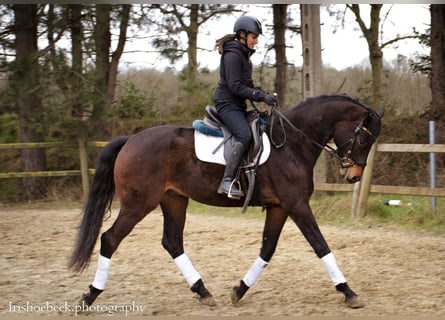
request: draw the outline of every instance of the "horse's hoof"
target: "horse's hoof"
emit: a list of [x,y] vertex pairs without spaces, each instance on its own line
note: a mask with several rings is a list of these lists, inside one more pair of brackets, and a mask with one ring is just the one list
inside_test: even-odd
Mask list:
[[209,297],[200,297],[199,300],[202,304],[209,306],[216,306],[216,303],[212,296],[207,296]]
[[240,300],[242,297],[238,295],[238,291],[239,287],[236,287],[236,286],[232,288],[232,291],[230,295],[230,298],[233,305],[237,305]]
[[199,301],[205,305],[211,306],[215,306],[216,304],[211,294],[205,287],[203,283],[202,279],[200,279],[190,288],[192,292],[197,293],[199,296]]
[[362,308],[366,305],[358,298],[359,297],[355,295],[349,298],[346,298],[345,301],[346,305],[350,308],[356,309],[361,308]]
[[89,292],[83,294],[81,299],[79,303],[79,304],[83,305],[90,306],[92,305],[95,299],[95,297],[92,297],[91,293]]
[[89,287],[90,291],[83,294],[81,299],[80,302],[81,305],[91,306],[98,296],[99,294],[103,292],[103,290],[97,289],[91,285]]

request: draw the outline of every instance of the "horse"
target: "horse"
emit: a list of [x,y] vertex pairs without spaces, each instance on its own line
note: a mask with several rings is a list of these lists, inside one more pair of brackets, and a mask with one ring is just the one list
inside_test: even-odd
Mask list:
[[[101,234],[98,264],[94,279],[87,292],[82,295],[81,302],[89,306],[104,291],[112,256],[121,242],[143,218],[160,205],[163,216],[162,246],[168,252],[187,282],[192,292],[197,294],[200,302],[211,306],[217,304],[207,289],[199,273],[185,252],[183,244],[183,233],[189,199],[212,206],[227,207],[242,207],[243,199],[231,199],[216,193],[225,166],[200,161],[195,155],[194,132],[192,126],[162,125],[145,129],[135,134],[113,138],[100,152],[96,161],[95,173],[79,227],[75,244],[68,265],[74,271],[81,272],[88,267],[106,212],[110,210],[113,198],[116,194],[120,204],[119,214],[110,228]],[[257,281],[269,263],[275,251],[280,234],[288,216],[294,222],[324,265],[336,290],[344,294],[346,306],[353,308],[359,308],[365,306],[358,295],[349,286],[314,217],[309,201],[314,190],[313,173],[316,160],[325,148],[339,160],[341,174],[346,182],[353,183],[359,181],[367,162],[368,153],[380,133],[383,110],[377,112],[353,97],[342,94],[330,94],[308,98],[292,108],[279,110],[267,116],[268,136],[273,143],[268,160],[257,168],[257,176],[259,204],[265,209],[265,221],[259,255],[239,283],[233,287],[230,294],[231,301],[235,306]],[[327,144],[333,140],[336,150]]]

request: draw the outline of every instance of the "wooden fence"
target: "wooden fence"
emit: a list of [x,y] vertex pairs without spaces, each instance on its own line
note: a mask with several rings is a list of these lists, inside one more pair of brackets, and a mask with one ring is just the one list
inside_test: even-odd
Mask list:
[[[409,195],[440,197],[445,197],[445,188],[410,187],[402,186],[371,185],[371,180],[374,164],[374,160],[376,152],[406,152],[441,153],[445,153],[445,144],[375,144],[370,153],[368,159],[368,165],[365,170],[361,183],[350,184],[315,183],[315,190],[320,191],[353,192],[353,200],[351,213],[355,216],[362,217],[366,215],[366,206],[370,192],[371,193]],[[31,143],[14,143],[0,144],[0,150],[12,149],[35,148],[78,148],[80,160],[80,170],[49,171],[27,172],[12,172],[0,173],[0,179],[11,178],[38,177],[75,176],[81,176],[84,196],[87,196],[89,192],[89,176],[94,174],[94,169],[89,168],[87,149],[88,147],[103,148],[108,142],[104,141],[88,142],[81,139],[77,143],[67,142]]]

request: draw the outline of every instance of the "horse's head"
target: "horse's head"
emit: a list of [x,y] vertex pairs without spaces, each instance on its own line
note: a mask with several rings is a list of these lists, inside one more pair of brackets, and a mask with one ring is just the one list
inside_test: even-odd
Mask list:
[[360,181],[364,168],[366,167],[368,154],[373,144],[376,140],[380,132],[381,124],[380,120],[383,116],[383,111],[376,112],[371,109],[366,109],[362,115],[360,121],[343,121],[338,124],[334,136],[334,141],[337,147],[337,153],[340,159],[341,165],[340,173],[347,182],[354,183]]

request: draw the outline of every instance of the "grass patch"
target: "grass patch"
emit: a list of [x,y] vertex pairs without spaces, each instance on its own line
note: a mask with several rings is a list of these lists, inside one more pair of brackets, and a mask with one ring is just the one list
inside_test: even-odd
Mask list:
[[[434,211],[431,206],[431,198],[427,197],[399,195],[372,195],[368,202],[368,216],[378,223],[401,226],[408,229],[424,230],[436,233],[445,233],[445,203],[444,198],[436,197],[436,207]],[[394,199],[401,200],[403,206],[389,206],[384,204],[385,200],[389,200]]]
[[[430,201],[430,197],[391,195],[371,194],[368,200],[367,211],[367,216],[361,219],[357,218],[351,216],[351,212],[352,198],[350,194],[344,194],[317,196],[310,201],[315,215],[320,224],[347,225],[360,225],[372,227],[385,225],[401,227],[405,229],[416,230],[421,230],[439,234],[445,233],[445,199],[441,198],[436,198],[436,210],[431,209]],[[395,200],[400,200],[405,205],[401,206],[390,206],[385,204],[385,200]]]

